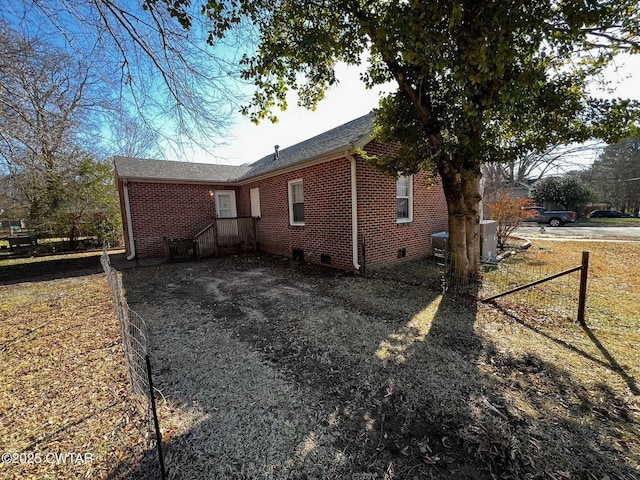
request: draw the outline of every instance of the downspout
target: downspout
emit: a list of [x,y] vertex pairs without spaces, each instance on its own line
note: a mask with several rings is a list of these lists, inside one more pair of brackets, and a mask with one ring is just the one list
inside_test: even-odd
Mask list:
[[356,177],[357,179],[356,161],[351,152],[351,148],[345,151],[345,157],[350,160],[351,170],[351,202],[352,224],[352,259],[354,268],[359,271],[361,266],[358,262],[358,225],[357,218],[358,214],[357,207],[357,184]]
[[125,213],[131,254],[126,258],[129,261],[134,259],[136,255],[134,239],[133,234],[133,230],[131,218],[130,206],[128,190],[128,181],[123,179],[123,188],[125,208]]

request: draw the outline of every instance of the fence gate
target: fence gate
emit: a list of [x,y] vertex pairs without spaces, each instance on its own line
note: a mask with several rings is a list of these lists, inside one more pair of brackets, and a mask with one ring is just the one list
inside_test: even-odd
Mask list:
[[177,238],[173,239],[165,238],[165,250],[166,258],[171,262],[175,262],[195,260],[196,258],[196,247],[194,239],[186,238]]

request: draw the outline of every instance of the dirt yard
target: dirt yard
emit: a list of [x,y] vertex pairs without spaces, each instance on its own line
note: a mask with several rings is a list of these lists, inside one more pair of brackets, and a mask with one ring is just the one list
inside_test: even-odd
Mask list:
[[370,279],[290,263],[285,259],[258,255],[127,270],[122,273],[129,306],[143,316],[151,327],[154,380],[162,396],[158,406],[170,479],[488,479],[493,478],[640,479],[640,407],[636,380],[640,372],[630,353],[640,340],[640,323],[623,332],[586,331],[573,323],[539,325],[449,296],[442,297],[436,279],[425,277],[420,263],[399,275],[382,274]]

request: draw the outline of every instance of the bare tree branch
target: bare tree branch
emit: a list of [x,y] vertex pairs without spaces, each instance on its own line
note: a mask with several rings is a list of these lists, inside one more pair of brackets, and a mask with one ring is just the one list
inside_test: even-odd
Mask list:
[[141,125],[158,133],[157,137],[177,151],[187,142],[211,148],[226,141],[234,114],[243,100],[243,84],[240,78],[238,60],[242,54],[252,50],[251,29],[241,26],[215,48],[206,44],[207,18],[198,14],[196,6],[190,7],[194,15],[189,32],[164,8],[142,8],[141,4],[124,0],[20,0],[7,6],[16,26],[29,34],[49,37],[50,41],[91,65],[92,76],[112,98],[112,106],[118,118],[118,110],[126,110],[129,116],[139,116]]

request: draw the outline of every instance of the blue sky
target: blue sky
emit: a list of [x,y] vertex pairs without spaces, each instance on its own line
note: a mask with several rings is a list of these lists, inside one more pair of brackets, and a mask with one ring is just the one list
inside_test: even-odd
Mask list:
[[[166,159],[228,164],[235,165],[253,162],[273,152],[274,145],[278,145],[283,149],[365,114],[377,105],[380,93],[386,89],[366,90],[359,78],[361,68],[339,65],[337,75],[340,83],[329,90],[326,99],[320,103],[315,111],[308,111],[297,106],[295,97],[291,97],[288,102],[290,106],[286,112],[279,112],[280,123],[274,124],[266,120],[257,127],[248,120],[237,113],[226,146],[211,147],[208,151],[195,146],[183,145],[184,153],[168,147],[164,156]],[[633,59],[626,58],[619,61],[620,68],[618,72],[610,71],[607,77],[616,86],[613,92],[603,93],[602,96],[616,96],[640,100],[640,89],[637,85],[640,78],[640,55],[636,55]],[[24,13],[20,12],[23,3],[11,4],[1,13],[0,17],[18,25]],[[58,19],[74,32],[76,28],[71,17],[64,14]],[[36,31],[49,30],[49,33],[58,33],[55,29],[51,32],[52,24],[41,24],[36,22]],[[165,127],[171,130],[174,125],[167,120]],[[38,10],[35,10],[25,16],[37,15]],[[389,85],[386,90],[395,90],[394,85]],[[63,37],[57,39],[64,44]],[[29,1],[25,4],[34,7]],[[14,8],[17,13],[12,14]],[[55,0],[51,2],[55,6]]]

